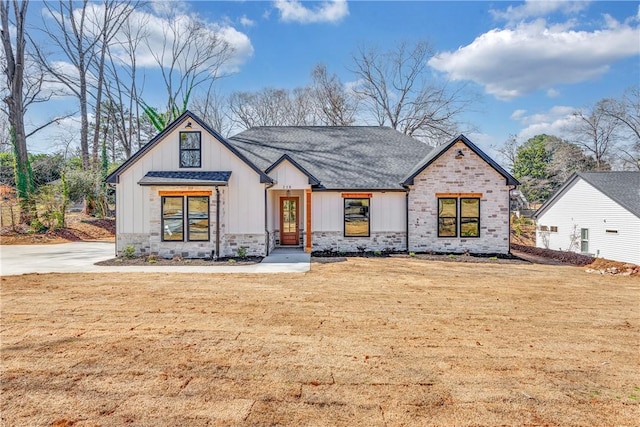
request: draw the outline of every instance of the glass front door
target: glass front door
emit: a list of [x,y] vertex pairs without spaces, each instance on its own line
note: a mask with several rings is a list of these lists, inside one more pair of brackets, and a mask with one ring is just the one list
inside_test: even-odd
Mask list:
[[299,197],[282,197],[280,200],[280,245],[299,245],[299,229],[298,224],[299,218],[298,205]]

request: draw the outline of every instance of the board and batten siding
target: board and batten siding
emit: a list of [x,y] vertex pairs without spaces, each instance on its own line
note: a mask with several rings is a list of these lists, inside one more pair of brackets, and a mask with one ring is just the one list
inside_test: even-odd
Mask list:
[[[355,252],[364,246],[366,251],[382,251],[388,249],[402,251],[406,249],[406,219],[405,192],[359,191],[354,190],[346,192],[336,191],[313,191],[312,196],[312,240],[313,250],[325,250],[330,248],[336,251]],[[343,193],[361,194],[366,193],[371,193],[369,210],[370,230],[370,237],[344,237],[344,202]]]
[[[116,225],[118,235],[143,235],[151,233],[150,202],[150,187],[138,185],[138,182],[150,171],[232,171],[231,175],[222,200],[224,207],[221,211],[221,234],[249,235],[264,234],[264,185],[260,183],[259,175],[248,165],[220,142],[211,134],[192,122],[192,128],[188,131],[201,131],[201,168],[179,168],[179,133],[184,130],[184,122],[178,126],[138,160],[120,174],[119,182],[116,186],[117,220]],[[214,190],[211,197],[215,199],[215,191],[213,187],[202,187],[200,188]],[[215,218],[211,218],[211,226],[215,228]],[[118,252],[123,248],[117,247]]]
[[[598,257],[619,261],[640,264],[640,218],[633,214],[579,177],[557,197],[555,201],[540,214],[537,219],[536,246],[543,248],[547,246],[545,241],[548,235],[548,248],[556,250],[571,250],[579,253],[581,245],[580,233],[583,227],[589,230],[588,253]],[[540,232],[541,227],[557,227],[557,232]],[[574,247],[570,248],[573,234],[576,233]]]

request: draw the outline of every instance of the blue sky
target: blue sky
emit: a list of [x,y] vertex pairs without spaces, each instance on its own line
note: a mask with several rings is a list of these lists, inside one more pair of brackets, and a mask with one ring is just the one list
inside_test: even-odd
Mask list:
[[[625,88],[640,84],[640,12],[638,1],[606,2],[534,1],[530,2],[482,1],[461,2],[413,1],[400,2],[380,1],[301,1],[263,1],[175,2],[153,2],[148,13],[167,7],[175,8],[186,14],[197,14],[223,33],[236,50],[231,74],[219,82],[219,90],[224,93],[258,90],[265,87],[293,88],[310,84],[310,70],[321,61],[345,83],[354,82],[354,76],[348,69],[352,63],[352,54],[362,45],[389,49],[401,41],[429,40],[437,53],[429,63],[433,75],[459,83],[466,83],[480,95],[478,101],[464,119],[473,125],[466,135],[491,155],[495,155],[493,147],[501,145],[513,133],[523,140],[540,132],[560,135],[573,110],[591,105],[605,97],[620,97]],[[52,141],[55,128],[29,139],[30,151],[37,152],[55,150]],[[70,110],[73,101],[61,99],[45,108],[32,110],[30,123],[36,123],[56,108]],[[30,6],[34,21],[40,19],[41,5],[34,1]],[[146,88],[152,88],[155,71],[150,63]],[[76,126],[70,119],[62,127]]]

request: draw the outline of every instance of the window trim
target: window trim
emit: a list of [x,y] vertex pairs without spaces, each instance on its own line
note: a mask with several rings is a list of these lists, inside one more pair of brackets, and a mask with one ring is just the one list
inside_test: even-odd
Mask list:
[[[211,241],[211,228],[210,195],[198,194],[197,195],[191,194],[185,194],[181,195],[161,195],[161,242],[204,242]],[[190,239],[189,235],[190,229],[189,221],[190,219],[190,214],[188,200],[191,198],[207,198],[207,208],[206,212],[207,216],[207,239]],[[165,226],[164,203],[166,198],[177,198],[181,199],[182,209],[182,239],[179,240],[175,239],[165,239]]]
[[[437,211],[437,222],[436,220],[437,234],[437,238],[445,238],[476,239],[481,237],[481,196],[477,193],[457,193],[457,195],[451,195],[444,193],[436,194]],[[474,236],[462,236],[462,218],[477,218],[478,230],[478,234]],[[469,216],[462,217],[462,200],[478,200],[478,216],[468,217]],[[440,200],[454,200],[456,204],[455,212],[457,216],[453,217],[449,216],[443,217],[440,214]],[[451,236],[441,234],[440,222],[441,218],[455,218],[455,235]]]
[[[371,238],[371,197],[364,197],[360,196],[356,197],[347,197],[343,196],[343,237],[356,238]],[[351,200],[367,200],[367,235],[353,235],[347,234],[347,224],[346,217],[347,201]]]
[[[184,224],[184,196],[161,196],[161,240],[164,242],[183,242],[185,237],[184,230],[185,229]],[[182,238],[178,240],[179,239],[165,239],[165,216],[164,212],[165,202],[166,199],[181,199],[182,209],[181,221],[182,225],[181,229],[182,233]]]
[[[459,213],[458,202],[459,198],[455,197],[437,197],[437,236],[444,238],[457,238],[458,236]],[[447,216],[441,216],[440,208],[440,204],[441,200],[453,200],[455,203],[455,217]],[[454,236],[446,235],[442,235],[441,232],[440,222],[441,218],[454,218]]]
[[[202,137],[200,131],[179,131],[179,168],[201,168],[202,162]],[[182,143],[183,139],[182,134],[198,134],[198,148],[182,148]],[[198,159],[198,165],[184,165],[182,153],[185,152],[196,152],[196,150],[199,154]]]
[[[192,242],[205,242],[211,240],[210,231],[211,233],[210,214],[210,196],[186,196],[184,197],[187,210],[186,208],[187,215],[187,219],[185,222],[186,228],[186,232],[185,236],[187,241]],[[191,213],[189,209],[189,199],[193,198],[206,198],[206,204],[207,208],[206,210],[207,228],[206,239],[191,239],[190,234],[191,226],[189,222],[191,219]]]
[[[460,209],[459,216],[460,238],[480,238],[481,222],[481,199],[478,197],[461,197],[459,200]],[[477,235],[473,236],[462,236],[462,218],[477,218],[478,229],[477,230]],[[462,200],[477,200],[478,204],[478,217],[462,217]]]

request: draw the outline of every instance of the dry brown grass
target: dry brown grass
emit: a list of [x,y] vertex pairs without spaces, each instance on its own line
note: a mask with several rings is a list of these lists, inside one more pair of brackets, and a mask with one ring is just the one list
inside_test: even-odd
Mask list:
[[367,426],[430,425],[638,425],[640,390],[640,279],[591,275],[579,268],[530,265],[459,264],[408,259],[357,259],[341,263],[314,265],[309,274],[266,275],[92,274],[2,277],[1,293],[1,425],[257,425],[360,425]]

